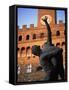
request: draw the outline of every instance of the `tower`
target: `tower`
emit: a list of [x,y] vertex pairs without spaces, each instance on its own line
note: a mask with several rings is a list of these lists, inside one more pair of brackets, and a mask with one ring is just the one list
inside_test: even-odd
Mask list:
[[55,13],[56,15],[55,10],[45,9],[39,9],[38,12],[38,27],[40,27],[44,25],[44,21],[43,23],[42,18],[44,18],[46,15],[48,17],[48,21],[50,25],[55,24],[55,19],[56,21],[55,15]]

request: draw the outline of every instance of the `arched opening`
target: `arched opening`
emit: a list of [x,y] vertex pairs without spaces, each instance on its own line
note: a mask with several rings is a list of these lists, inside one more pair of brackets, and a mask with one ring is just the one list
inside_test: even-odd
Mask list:
[[25,47],[22,47],[21,50],[21,56],[24,57],[25,55]]
[[44,38],[44,33],[41,33],[40,36],[40,38]]
[[60,36],[60,32],[58,30],[56,33],[56,36]]
[[33,55],[33,59],[34,58],[37,56]]
[[62,42],[62,47],[64,53],[65,51],[65,42]]
[[26,40],[29,40],[30,36],[28,34],[26,37]]
[[26,52],[28,57],[32,56],[31,55],[31,51],[30,47],[27,47]]
[[27,60],[30,60],[30,56],[28,56]]
[[17,53],[19,50],[19,48],[17,48]]
[[22,36],[20,34],[19,39],[20,42],[22,40]]
[[20,57],[20,50],[21,49],[17,48],[17,56]]
[[60,47],[60,43],[57,43],[56,46],[59,47]]
[[65,44],[65,42],[62,42],[62,46],[66,45]]
[[33,39],[36,39],[36,34],[33,34]]

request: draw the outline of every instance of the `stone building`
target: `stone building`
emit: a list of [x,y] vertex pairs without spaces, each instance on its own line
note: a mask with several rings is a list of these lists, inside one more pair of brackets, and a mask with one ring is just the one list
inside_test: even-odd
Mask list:
[[65,69],[65,24],[60,20],[58,24],[56,22],[56,11],[54,10],[50,10],[46,9],[48,10],[39,9],[38,12],[38,20],[37,27],[34,27],[34,24],[31,24],[29,28],[27,28],[27,25],[23,25],[21,29],[18,28],[17,31],[18,29],[18,47],[17,49],[18,53],[17,57],[18,57],[18,81],[31,81],[42,80],[45,75],[46,75],[44,71],[43,70],[39,71],[37,71],[37,68],[40,67],[40,61],[38,56],[33,55],[31,50],[33,45],[39,45],[41,49],[42,48],[43,48],[44,41],[45,43],[47,39],[47,31],[45,26],[43,22],[42,23],[42,19],[44,16],[48,16],[49,19],[48,20],[49,23],[51,28],[52,36],[52,43],[56,46],[62,48],[63,48],[63,61],[64,59],[63,64]]

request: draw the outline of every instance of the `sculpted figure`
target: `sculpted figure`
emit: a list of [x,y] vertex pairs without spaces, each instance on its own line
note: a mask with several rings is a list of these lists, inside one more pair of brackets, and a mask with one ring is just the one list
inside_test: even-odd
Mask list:
[[58,79],[58,74],[60,76],[61,80],[64,80],[64,75],[63,60],[63,55],[62,54],[63,50],[61,48],[57,47],[52,44],[51,31],[50,25],[48,24],[47,19],[49,18],[45,17],[45,19],[43,19],[44,22],[47,28],[48,38],[47,37],[47,42],[44,43],[44,45],[43,49],[40,49],[40,47],[36,45],[35,44],[32,48],[32,52],[34,55],[39,56],[40,62],[40,63],[42,67],[46,73],[46,78],[45,76],[44,80],[51,81],[57,81]]

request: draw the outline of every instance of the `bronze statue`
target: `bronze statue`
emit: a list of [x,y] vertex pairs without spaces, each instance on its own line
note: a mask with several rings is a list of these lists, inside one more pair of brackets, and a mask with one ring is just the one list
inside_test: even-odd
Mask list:
[[35,44],[32,48],[32,53],[37,56],[39,56],[40,60],[40,63],[42,67],[46,73],[46,78],[45,76],[44,80],[51,81],[57,81],[58,79],[58,74],[61,78],[61,80],[64,80],[64,75],[63,60],[62,52],[63,50],[61,48],[57,47],[52,44],[51,34],[51,30],[50,26],[47,21],[47,17],[44,18],[46,19],[41,19],[44,21],[47,28],[48,36],[47,42],[44,43],[44,45],[43,49],[40,49],[40,47],[36,45]]

